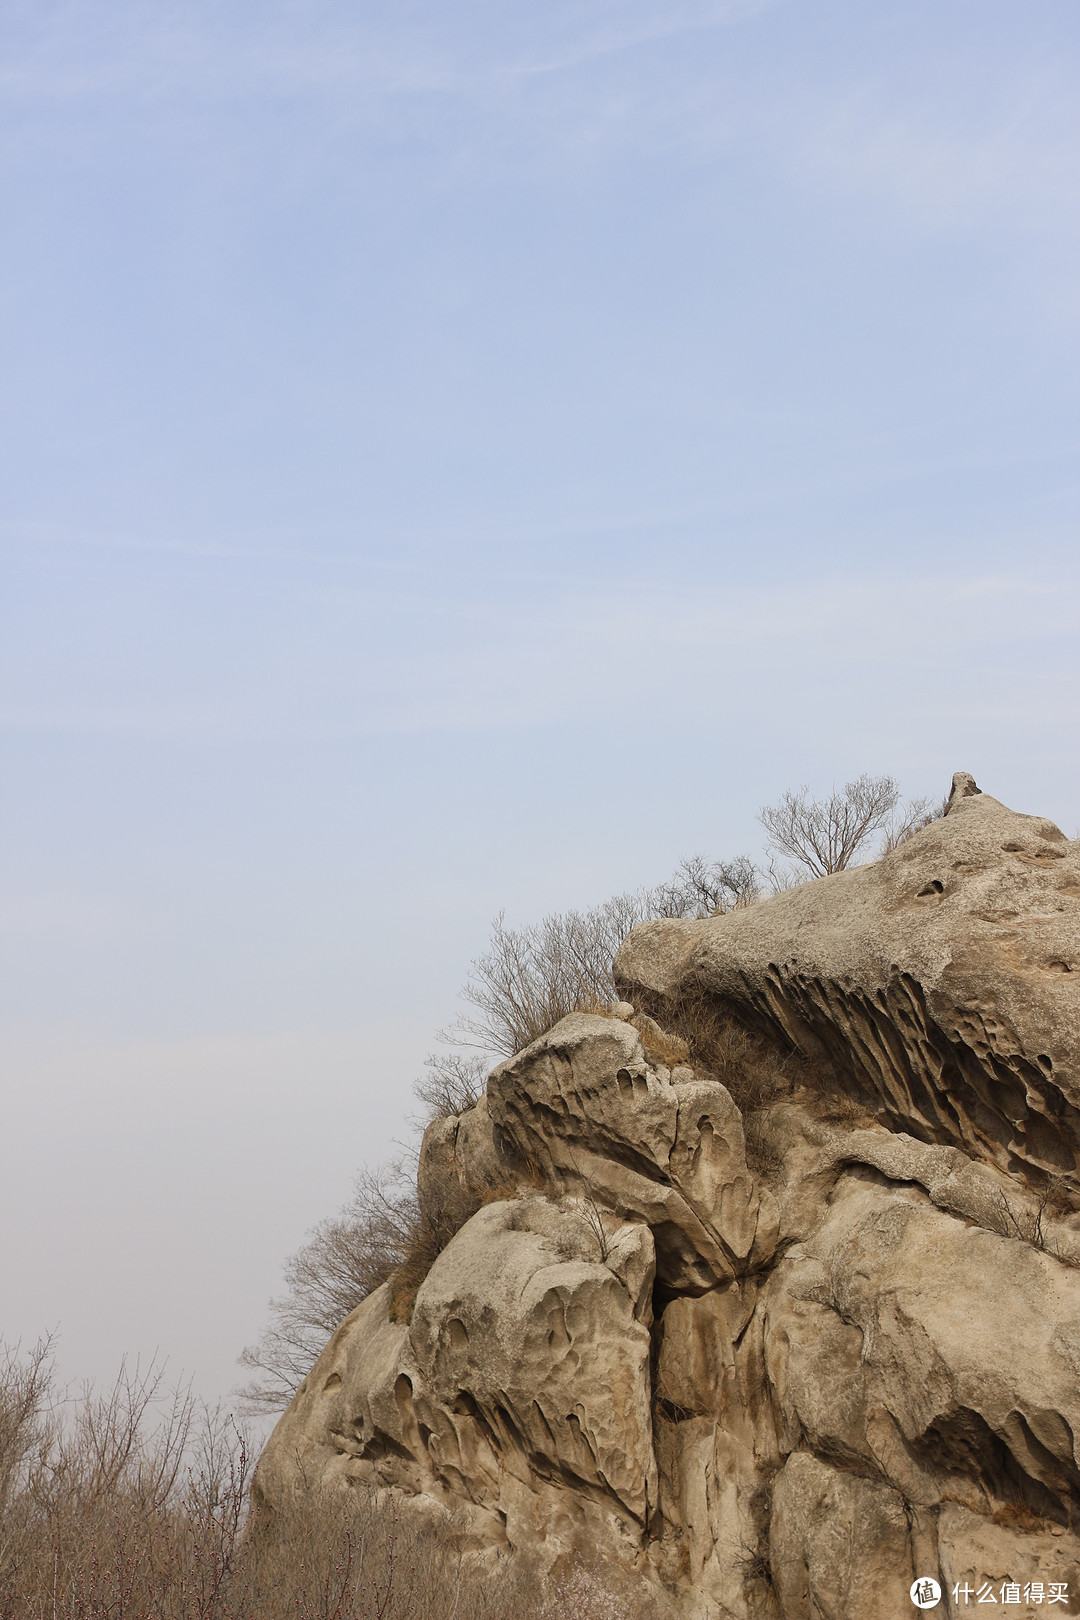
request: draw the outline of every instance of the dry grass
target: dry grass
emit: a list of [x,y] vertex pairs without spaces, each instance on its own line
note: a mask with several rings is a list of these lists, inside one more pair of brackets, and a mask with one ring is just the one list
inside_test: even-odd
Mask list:
[[53,1384],[47,1343],[26,1355],[0,1351],[0,1614],[7,1620],[450,1620],[516,1620],[525,1613],[547,1620],[638,1620],[641,1610],[627,1597],[616,1598],[622,1572],[568,1566],[547,1579],[537,1600],[526,1570],[478,1571],[451,1523],[423,1525],[396,1504],[359,1491],[347,1497],[314,1494],[249,1532],[247,1520],[249,1453],[231,1422],[199,1410],[187,1395],[164,1392],[159,1375],[123,1374],[104,1397],[88,1391],[72,1408]]
[[652,1063],[662,1064],[670,1068],[690,1064],[692,1056],[689,1043],[681,1036],[664,1029],[650,1016],[638,1013],[631,1021],[640,1034],[646,1055]]
[[687,995],[666,1003],[662,1011],[666,1040],[678,1041],[694,1068],[711,1075],[725,1086],[744,1115],[753,1113],[791,1091],[793,1084],[791,1060],[783,1058],[739,1023],[728,1013],[704,996]]
[[414,1244],[404,1260],[391,1275],[391,1300],[389,1313],[392,1320],[406,1322],[410,1320],[418,1291],[435,1261],[456,1233],[482,1206],[517,1198],[544,1185],[539,1172],[532,1166],[527,1166],[518,1173],[501,1182],[487,1186],[479,1196],[457,1187],[448,1189],[438,1207],[421,1215],[417,1221]]
[[1025,1533],[1037,1533],[1046,1530],[1046,1521],[1034,1513],[1025,1502],[1017,1500],[1007,1502],[993,1511],[992,1520],[997,1525],[1018,1530]]

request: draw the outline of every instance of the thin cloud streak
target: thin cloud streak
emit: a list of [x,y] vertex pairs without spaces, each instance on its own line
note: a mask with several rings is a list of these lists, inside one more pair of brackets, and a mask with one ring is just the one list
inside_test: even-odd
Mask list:
[[[88,14],[66,8],[46,33],[28,26],[29,41],[11,40],[1,81],[10,105],[106,97],[156,105],[165,97],[307,99],[338,142],[344,128],[384,141],[393,130],[435,140],[448,178],[459,174],[462,161],[480,173],[519,172],[528,152],[543,170],[581,161],[607,162],[634,154],[682,153],[697,162],[749,157],[810,195],[855,196],[902,211],[907,227],[952,236],[981,228],[1072,235],[1080,224],[1080,118],[1071,66],[1038,61],[993,85],[979,102],[955,105],[944,122],[939,105],[927,105],[920,84],[864,72],[807,84],[794,78],[791,63],[755,69],[748,83],[719,57],[658,59],[654,50],[690,34],[716,32],[792,7],[790,0],[733,0],[726,4],[684,7],[679,16],[649,3],[641,20],[626,28],[595,24],[581,7],[537,25],[535,13],[495,38],[433,21],[402,30],[321,7],[298,37],[295,14],[271,8],[257,34],[211,15],[179,11],[147,28],[143,10],[126,12],[86,68]],[[562,36],[522,44],[514,32]],[[558,82],[552,94],[522,92],[546,81]],[[600,80],[579,69],[610,62]],[[450,103],[473,113],[463,121],[447,112]],[[418,105],[415,115],[390,110],[398,103]]]

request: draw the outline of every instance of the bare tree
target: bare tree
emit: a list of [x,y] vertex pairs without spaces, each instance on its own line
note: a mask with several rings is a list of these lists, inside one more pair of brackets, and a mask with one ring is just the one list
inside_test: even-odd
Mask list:
[[763,807],[757,816],[774,851],[795,861],[814,878],[838,872],[850,866],[871,837],[885,828],[899,801],[898,785],[891,776],[872,777],[865,773],[824,799],[812,799],[805,784],[797,792],[787,791],[775,805]]
[[[748,855],[714,863],[697,854],[684,860],[668,882],[615,896],[591,910],[556,913],[518,929],[507,927],[504,912],[495,919],[488,951],[475,960],[461,995],[477,1012],[461,1020],[441,1037],[449,1043],[510,1055],[536,1039],[571,1011],[609,1004],[618,997],[613,980],[613,961],[620,945],[632,928],[644,921],[661,918],[708,917],[750,904],[760,893],[759,873]],[[417,1094],[425,1101],[439,1086],[423,1083]]]
[[489,1065],[482,1056],[468,1056],[460,1052],[434,1053],[425,1060],[426,1074],[416,1080],[413,1092],[425,1109],[424,1124],[434,1119],[458,1114],[474,1106],[484,1093]]
[[539,1037],[572,1010],[609,1003],[617,997],[612,976],[613,959],[620,943],[635,925],[656,912],[650,907],[650,891],[620,895],[591,910],[551,914],[540,922],[515,929],[507,926],[503,912],[494,921],[489,949],[475,961],[461,995],[477,1012],[461,1020],[444,1036],[447,1041],[509,1056]]
[[760,874],[750,856],[743,855],[728,861],[707,861],[704,856],[697,854],[683,860],[670,881],[646,892],[646,901],[651,915],[659,917],[706,917],[724,914],[752,903],[760,894]]

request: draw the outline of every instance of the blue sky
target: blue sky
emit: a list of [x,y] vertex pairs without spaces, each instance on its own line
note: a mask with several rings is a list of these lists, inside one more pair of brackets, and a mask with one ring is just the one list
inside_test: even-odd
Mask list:
[[1,1263],[9,1338],[60,1325],[65,1368],[105,1377],[124,1353],[166,1353],[210,1394],[229,1389],[236,1351],[257,1332],[283,1256],[401,1131],[412,1081],[498,908],[517,921],[664,877],[682,854],[754,849],[756,809],[786,787],[890,769],[911,794],[941,793],[958,767],[1013,805],[1080,824],[1077,706],[1080,324],[1080,33],[1073,4],[577,1],[573,4],[73,3],[0,4],[0,286],[2,290],[0,635],[3,1047],[18,1129],[5,1134],[1,1217],[23,1234]]

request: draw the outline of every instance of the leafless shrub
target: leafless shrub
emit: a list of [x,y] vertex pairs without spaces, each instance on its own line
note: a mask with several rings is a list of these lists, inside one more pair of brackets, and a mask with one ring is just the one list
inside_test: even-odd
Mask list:
[[892,851],[918,832],[945,815],[948,798],[937,801],[927,798],[919,798],[910,801],[896,810],[883,827],[884,836],[879,854],[883,855]]
[[1015,1209],[1003,1188],[997,1194],[996,1207],[998,1229],[1001,1235],[1014,1238],[1046,1253],[1066,1264],[1076,1264],[1072,1256],[1061,1253],[1048,1228],[1048,1220],[1071,1211],[1072,1205],[1066,1180],[1059,1176],[1047,1176],[1033,1207]]
[[507,927],[503,913],[495,919],[488,951],[474,962],[462,995],[478,1014],[459,1021],[446,1038],[508,1056],[531,1043],[571,1011],[611,1002],[616,996],[611,967],[619,945],[630,929],[650,914],[643,895],[626,894],[586,912],[573,911],[551,915],[539,923],[516,929]]
[[418,1209],[407,1251],[392,1274],[390,1313],[392,1319],[406,1322],[410,1318],[417,1291],[439,1255],[464,1224],[481,1207],[481,1197],[456,1183],[452,1182],[430,1191],[423,1207]]
[[335,1330],[350,1312],[383,1283],[391,1282],[390,1315],[395,1320],[409,1320],[418,1289],[438,1255],[482,1203],[514,1195],[538,1179],[529,1166],[522,1166],[503,1184],[476,1195],[455,1182],[430,1189],[422,1207],[406,1163],[402,1162],[358,1175],[352,1200],[337,1216],[322,1221],[285,1265],[286,1292],[270,1302],[270,1321],[259,1341],[243,1351],[239,1361],[258,1375],[239,1392],[246,1412],[275,1412],[287,1406]]
[[744,1589],[748,1594],[763,1588],[771,1597],[773,1586],[773,1579],[771,1563],[767,1544],[756,1548],[745,1547],[735,1562],[743,1580]]
[[609,1241],[602,1210],[591,1191],[584,1191],[581,1200],[583,1217],[597,1243],[600,1262],[606,1262],[609,1252]]
[[770,855],[763,870],[763,880],[767,883],[769,892],[773,896],[784,893],[801,886],[810,880],[805,869],[799,869],[780,864],[774,857]]
[[0,1411],[18,1420],[0,1425],[0,1475],[8,1484],[0,1508],[0,1614],[73,1620],[122,1615],[134,1620],[206,1620],[227,1614],[221,1603],[240,1542],[247,1485],[248,1452],[240,1433],[218,1414],[205,1411],[197,1433],[195,1404],[187,1390],[166,1390],[160,1368],[123,1367],[112,1389],[102,1394],[87,1388],[73,1405],[54,1386],[46,1345],[21,1358],[17,1351],[0,1351]]
[[285,1262],[285,1293],[270,1302],[270,1322],[259,1341],[243,1351],[239,1361],[259,1374],[241,1391],[247,1410],[278,1410],[288,1404],[332,1333],[360,1302],[414,1257],[423,1223],[414,1184],[401,1163],[358,1174],[353,1199],[339,1214],[319,1222],[300,1249]]
[[425,1068],[430,1072],[416,1080],[413,1093],[425,1107],[425,1122],[438,1118],[456,1115],[474,1106],[483,1095],[489,1066],[483,1057],[456,1052],[434,1053],[425,1060]]
[[575,1567],[555,1574],[539,1591],[533,1572],[514,1563],[493,1583],[484,1565],[471,1564],[453,1520],[417,1521],[396,1499],[357,1490],[345,1496],[316,1490],[248,1523],[249,1449],[235,1425],[219,1412],[197,1412],[186,1393],[165,1390],[158,1373],[123,1370],[113,1390],[100,1395],[88,1389],[71,1408],[52,1382],[47,1344],[26,1355],[0,1349],[0,1477],[9,1483],[0,1508],[0,1615],[21,1620],[446,1620],[514,1620],[524,1613],[561,1620],[645,1620],[623,1573]]
[[25,1484],[28,1469],[48,1441],[50,1429],[46,1413],[46,1401],[52,1385],[52,1336],[45,1336],[24,1356],[20,1346],[0,1348],[0,1514],[4,1514],[14,1497]]
[[476,1012],[460,1021],[443,1037],[452,1044],[510,1056],[532,1042],[573,1010],[601,1009],[618,999],[611,968],[619,947],[631,929],[645,920],[710,916],[751,904],[761,889],[757,870],[748,856],[710,863],[697,854],[684,860],[668,883],[616,896],[593,909],[551,914],[538,923],[515,929],[507,926],[503,912],[494,921],[488,950],[475,961],[461,996]]
[[750,905],[759,896],[761,883],[759,871],[749,856],[743,855],[729,861],[708,861],[699,853],[683,860],[670,880],[646,892],[646,902],[651,916],[676,918],[695,917],[702,918],[726,913]]
[[824,799],[812,799],[805,784],[796,792],[786,791],[776,805],[761,808],[758,818],[767,834],[770,846],[782,856],[792,859],[814,878],[838,872],[850,866],[872,835],[884,829],[899,800],[899,787],[891,776],[872,777],[865,773]]

